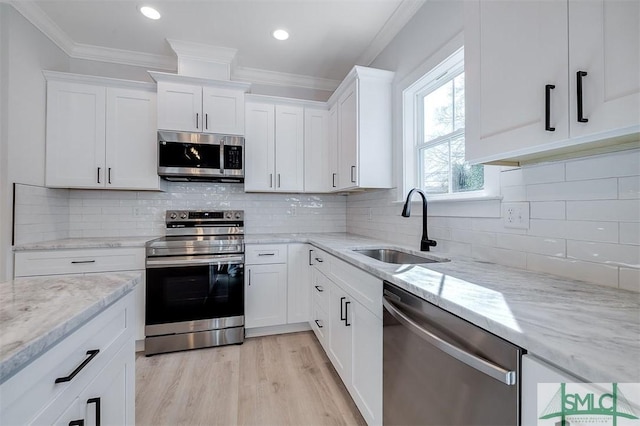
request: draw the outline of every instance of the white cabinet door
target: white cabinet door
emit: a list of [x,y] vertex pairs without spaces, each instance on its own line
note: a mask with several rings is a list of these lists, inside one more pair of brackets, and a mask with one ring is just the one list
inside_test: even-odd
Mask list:
[[84,413],[85,424],[120,425],[135,425],[135,408],[131,397],[135,392],[135,350],[133,341],[129,341],[119,351],[109,363],[87,387],[80,395],[80,403],[84,405]]
[[521,399],[522,403],[521,420],[522,426],[534,426],[538,425],[538,421],[539,413],[537,397],[538,387],[538,383],[572,383],[581,382],[581,380],[571,376],[551,366],[529,354],[525,354],[522,358]]
[[338,189],[342,190],[358,186],[358,113],[357,90],[357,80],[354,80],[350,85],[342,96],[338,99],[338,123],[339,145],[338,151],[339,155],[338,161],[339,165],[338,170]]
[[113,189],[159,189],[159,178],[157,174],[157,155],[156,94],[148,91],[130,89],[108,88],[106,103],[106,187]]
[[[621,0],[597,0],[585,1],[569,0],[569,70],[571,101],[570,109],[571,137],[578,137],[640,125],[640,2]],[[577,122],[577,71],[583,71],[588,74],[582,78],[582,96],[583,116],[589,122]]]
[[[509,151],[515,153],[540,145],[565,139],[569,136],[568,121],[568,75],[567,7],[566,0],[533,1],[487,0],[473,0],[465,3],[466,20],[465,33],[466,125],[466,156],[469,161],[483,161],[499,158]],[[545,88],[547,84],[556,86],[550,92],[550,127],[555,127],[555,131],[545,131]]]
[[273,104],[255,103],[246,102],[246,109],[245,160],[245,191],[272,191],[274,187],[275,135],[274,127],[275,123],[274,116],[275,109]]
[[46,186],[51,187],[100,188],[105,186],[105,87],[94,85],[54,81],[48,81],[47,88],[46,170]]
[[311,267],[309,264],[309,248],[311,247],[306,244],[289,244],[287,247],[288,252],[287,257],[287,323],[291,324],[293,323],[308,322],[310,318],[311,295],[310,291],[311,281]]
[[202,90],[202,107],[204,116],[203,121],[204,132],[237,135],[244,135],[244,117],[245,111],[243,91],[220,88],[208,87],[204,86]]
[[382,397],[383,393],[382,382],[383,327],[382,320],[355,300],[352,304],[353,309],[352,352],[352,394],[358,408],[369,425],[382,425]]
[[327,110],[313,109],[306,108],[304,114],[304,192],[311,192],[320,193],[330,191],[332,183],[332,177],[329,162],[329,113]]
[[266,265],[247,265],[246,269],[245,284],[245,327],[248,328],[270,326],[287,324],[287,268],[286,264],[268,264]]
[[339,171],[338,156],[339,158],[338,131],[338,123],[337,104],[332,106],[329,112],[329,153],[328,151],[329,158],[328,163],[329,167],[330,189],[335,191],[338,187],[339,177],[338,175]]
[[275,186],[277,191],[292,192],[302,192],[304,189],[304,113],[303,107],[284,105],[275,105],[275,156],[276,178]]
[[348,389],[351,385],[352,347],[353,305],[348,294],[339,287],[332,283],[330,290],[329,335],[329,356],[334,366]]
[[202,114],[202,87],[194,85],[160,81],[158,84],[158,128],[164,130],[195,132],[201,132],[203,119]]

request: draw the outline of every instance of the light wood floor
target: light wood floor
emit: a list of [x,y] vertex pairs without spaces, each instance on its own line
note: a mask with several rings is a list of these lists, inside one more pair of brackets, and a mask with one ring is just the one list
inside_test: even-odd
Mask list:
[[150,357],[139,356],[136,361],[136,425],[367,425],[312,332],[305,332],[246,339],[244,344],[158,355]]

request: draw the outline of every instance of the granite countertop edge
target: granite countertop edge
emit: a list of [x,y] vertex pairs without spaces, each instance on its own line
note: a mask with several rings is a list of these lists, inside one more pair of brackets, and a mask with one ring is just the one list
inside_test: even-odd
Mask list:
[[[0,360],[0,385],[6,381],[62,340],[70,335],[97,315],[129,293],[141,282],[142,276],[138,273],[106,273],[120,279],[122,284],[111,292],[88,305],[71,317],[55,325],[45,333],[25,343],[17,350],[10,354],[4,359]],[[100,274],[93,274],[85,277],[89,279],[99,278]],[[20,278],[17,280],[27,280],[30,278]],[[60,276],[63,281],[65,276]]]

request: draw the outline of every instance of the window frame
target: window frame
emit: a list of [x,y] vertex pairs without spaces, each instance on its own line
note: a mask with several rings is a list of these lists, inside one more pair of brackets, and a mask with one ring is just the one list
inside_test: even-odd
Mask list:
[[[456,49],[448,49],[454,53],[448,54],[444,48],[431,57],[404,80],[404,88],[401,92],[403,147],[402,177],[403,191],[398,194],[398,202],[412,188],[421,186],[421,166],[418,166],[418,146],[423,147],[427,145],[417,142],[423,139],[423,133],[421,116],[424,112],[421,104],[422,96],[444,85],[449,79],[441,81],[443,77],[453,74],[454,78],[460,72],[464,72],[464,47],[459,45]],[[484,186],[483,190],[442,193],[444,194],[428,194],[429,201],[463,201],[499,198],[499,167],[484,165]],[[436,144],[437,138],[430,143]],[[412,82],[406,82],[413,76]],[[452,133],[447,135],[447,138],[451,138]],[[427,71],[419,74],[421,70]],[[451,181],[451,172],[449,177]]]

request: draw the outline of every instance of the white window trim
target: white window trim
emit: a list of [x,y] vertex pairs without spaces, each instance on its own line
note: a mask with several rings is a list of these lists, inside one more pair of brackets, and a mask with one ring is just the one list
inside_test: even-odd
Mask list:
[[[415,112],[419,109],[417,105],[417,97],[424,89],[424,82],[437,78],[436,69],[442,67],[450,68],[463,61],[463,34],[461,33],[453,39],[419,66],[400,83],[402,112],[402,138],[403,142],[402,159],[402,186],[398,192],[398,203],[404,202],[406,195],[411,188],[418,187],[417,181],[418,173],[415,157],[415,137],[418,123],[415,117]],[[450,194],[428,194],[429,201],[439,202],[485,201],[501,199],[499,181],[500,166],[485,166],[485,184],[483,190],[477,191],[462,192]]]

